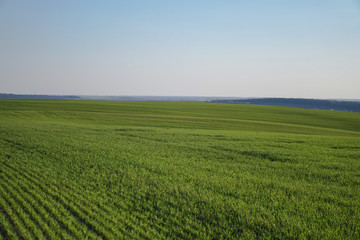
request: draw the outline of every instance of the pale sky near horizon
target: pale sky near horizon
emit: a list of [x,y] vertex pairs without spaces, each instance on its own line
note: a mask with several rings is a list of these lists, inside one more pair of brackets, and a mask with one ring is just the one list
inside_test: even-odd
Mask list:
[[360,0],[306,0],[300,1],[278,0],[217,0],[193,0],[175,1],[163,0],[93,1],[0,0],[0,93],[86,95],[224,96],[245,97],[283,97],[360,99]]

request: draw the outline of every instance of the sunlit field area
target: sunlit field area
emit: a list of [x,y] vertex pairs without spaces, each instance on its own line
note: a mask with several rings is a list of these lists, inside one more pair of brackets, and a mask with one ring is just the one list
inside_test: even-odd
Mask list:
[[49,100],[0,100],[0,238],[5,239],[353,239],[360,239],[360,114],[347,112],[233,104],[170,102],[128,102]]

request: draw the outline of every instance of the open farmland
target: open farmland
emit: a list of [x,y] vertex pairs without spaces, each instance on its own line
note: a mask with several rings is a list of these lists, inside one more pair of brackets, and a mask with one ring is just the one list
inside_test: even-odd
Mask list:
[[76,101],[60,100],[0,100],[0,238],[7,239],[125,239],[316,239],[360,239],[360,113],[249,105],[238,105],[207,103],[151,102]]

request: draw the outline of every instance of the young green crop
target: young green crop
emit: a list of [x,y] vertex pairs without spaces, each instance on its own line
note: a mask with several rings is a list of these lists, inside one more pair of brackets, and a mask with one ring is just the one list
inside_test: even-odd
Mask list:
[[274,239],[360,239],[360,191],[360,114],[356,113],[263,106],[201,103],[153,102],[71,101],[58,100],[0,100],[0,234],[2,238],[99,239]]

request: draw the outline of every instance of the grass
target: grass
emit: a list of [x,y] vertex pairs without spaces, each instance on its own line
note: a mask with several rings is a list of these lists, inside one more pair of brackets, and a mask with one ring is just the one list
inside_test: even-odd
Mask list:
[[156,102],[67,101],[61,100],[0,100],[0,239],[190,239],[360,239],[360,114],[356,113],[263,106],[200,103]]

